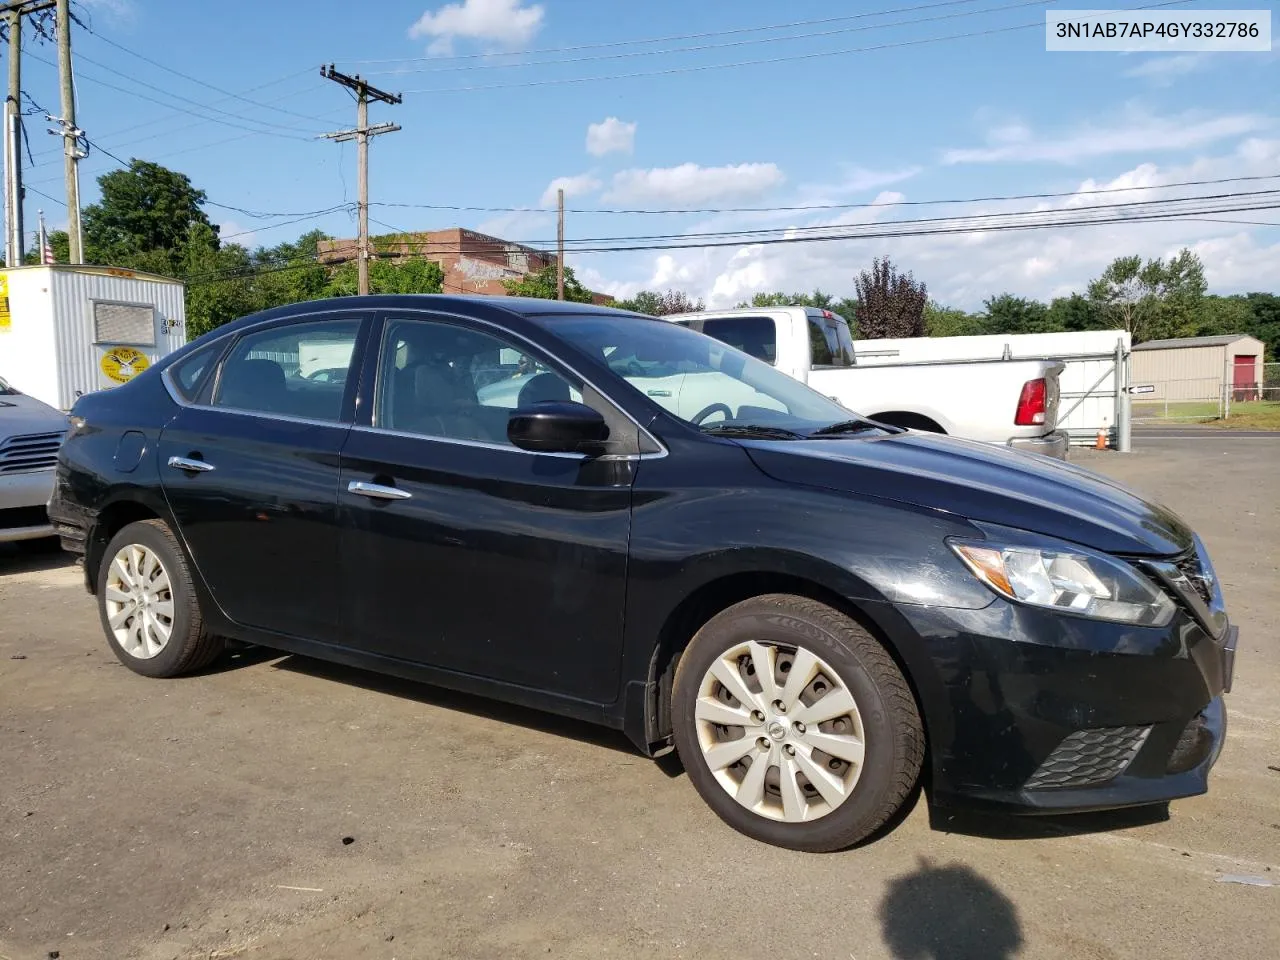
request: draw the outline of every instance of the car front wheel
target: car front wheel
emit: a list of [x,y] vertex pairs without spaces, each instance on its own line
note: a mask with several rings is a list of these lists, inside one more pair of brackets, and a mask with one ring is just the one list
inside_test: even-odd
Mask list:
[[223,648],[222,640],[206,633],[189,566],[171,530],[160,520],[134,522],[121,529],[108,544],[98,573],[97,594],[101,621],[109,643],[119,660],[136,673],[153,677],[171,677],[197,670],[209,664]]
[[725,822],[755,839],[796,850],[824,852],[847,848],[874,833],[900,809],[919,778],[924,749],[924,734],[914,698],[899,668],[882,645],[855,621],[827,605],[799,596],[771,595],[746,600],[716,615],[694,637],[677,666],[673,688],[673,728],[680,759],[701,796]]

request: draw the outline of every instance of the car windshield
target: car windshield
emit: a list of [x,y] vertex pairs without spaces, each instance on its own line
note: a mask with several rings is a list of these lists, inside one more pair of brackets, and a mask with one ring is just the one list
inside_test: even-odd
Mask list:
[[[602,360],[625,381],[676,416],[708,432],[730,434],[751,431],[766,439],[794,439],[837,424],[850,424],[851,411],[757,359],[674,322],[645,320],[607,314],[577,314],[548,317],[547,327],[573,345]],[[852,426],[842,432],[855,432]]]
[[9,395],[17,395],[18,391],[10,386],[1,376],[0,379],[0,396]]

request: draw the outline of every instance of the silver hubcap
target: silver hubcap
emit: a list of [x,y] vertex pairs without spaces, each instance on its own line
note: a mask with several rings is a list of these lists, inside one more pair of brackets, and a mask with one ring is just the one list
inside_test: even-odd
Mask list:
[[703,675],[695,708],[697,735],[705,762],[721,786],[741,805],[762,816],[785,822],[809,822],[832,812],[851,795],[862,771],[864,756],[864,723],[851,693],[830,664],[804,648],[751,641],[726,650]]
[[171,636],[174,614],[174,604],[169,576],[156,554],[143,545],[131,544],[121,549],[112,560],[108,571],[104,599],[109,627],[117,642],[126,653],[138,659],[151,659],[164,650]]

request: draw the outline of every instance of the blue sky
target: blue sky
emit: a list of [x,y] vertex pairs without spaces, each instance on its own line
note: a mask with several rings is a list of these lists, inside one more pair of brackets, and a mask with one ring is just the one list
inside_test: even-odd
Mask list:
[[[570,239],[881,222],[908,218],[1040,209],[1185,195],[1186,188],[949,206],[911,206],[917,201],[1136,187],[1231,177],[1280,175],[1280,57],[1275,53],[1167,54],[1045,53],[1044,3],[796,0],[786,4],[756,0],[480,0],[375,2],[80,0],[91,29],[76,31],[79,124],[105,152],[157,161],[185,173],[216,202],[277,217],[210,208],[231,242],[272,245],[316,226],[338,236],[354,235],[353,218],[344,210],[292,223],[294,216],[355,200],[355,147],[315,139],[320,133],[354,125],[354,106],[345,91],[319,77],[322,62],[404,95],[403,105],[371,107],[371,119],[402,124],[371,146],[371,199],[376,203],[536,209],[565,184],[571,209],[767,207],[875,203],[846,210],[660,215],[571,213],[566,220]],[[764,289],[851,291],[855,272],[883,252],[927,282],[937,300],[971,309],[1001,290],[1045,297],[1077,289],[1119,254],[1166,255],[1187,244],[1202,255],[1214,290],[1280,289],[1280,228],[1202,220],[821,243],[570,255],[569,263],[592,288],[624,295],[642,287],[679,287],[723,305]],[[556,233],[551,215],[374,206],[374,231],[469,226],[517,241],[550,242]],[[59,147],[37,115],[27,120],[36,166],[28,171],[27,226],[42,206],[52,227],[66,223],[63,196]],[[53,48],[27,38],[23,88],[41,107],[58,107]],[[85,203],[96,197],[95,176],[118,165],[100,149],[81,166]],[[1280,188],[1279,180],[1196,188],[1205,193]],[[1190,4],[1190,9],[1274,8],[1255,1]],[[1280,223],[1279,209],[1216,218]],[[747,59],[781,61],[720,68]]]

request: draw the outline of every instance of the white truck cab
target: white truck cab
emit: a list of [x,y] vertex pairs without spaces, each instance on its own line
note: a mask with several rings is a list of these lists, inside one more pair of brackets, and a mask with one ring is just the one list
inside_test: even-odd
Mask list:
[[686,325],[759,359],[828,396],[850,410],[885,423],[1011,447],[1063,459],[1067,457],[1068,435],[1056,429],[1062,362],[1046,359],[885,362],[875,357],[877,340],[853,341],[845,319],[828,310],[793,306],[706,311],[670,316],[664,319]]

